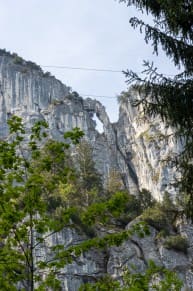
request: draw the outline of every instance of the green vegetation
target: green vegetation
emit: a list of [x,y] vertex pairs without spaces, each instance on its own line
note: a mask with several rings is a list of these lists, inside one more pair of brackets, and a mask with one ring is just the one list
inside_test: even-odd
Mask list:
[[[26,153],[23,148],[25,130],[19,117],[13,117],[9,122],[11,137],[10,141],[0,141],[0,192],[1,196],[0,215],[0,256],[1,260],[0,269],[0,285],[2,290],[17,290],[19,282],[24,290],[60,290],[60,284],[55,275],[61,267],[92,247],[97,247],[103,249],[110,245],[119,245],[131,236],[134,231],[143,236],[149,232],[146,224],[136,224],[132,231],[122,231],[101,238],[95,237],[86,241],[82,244],[64,249],[62,245],[57,245],[50,249],[51,259],[34,262],[34,250],[46,241],[47,236],[62,229],[66,226],[75,227],[79,226],[83,229],[88,226],[94,227],[98,224],[117,224],[122,219],[132,219],[144,211],[141,217],[149,224],[168,235],[165,239],[165,246],[186,252],[188,247],[186,239],[178,235],[169,236],[169,232],[178,214],[178,210],[171,202],[167,194],[163,203],[153,203],[148,206],[149,194],[142,202],[122,191],[117,191],[106,198],[101,187],[98,176],[91,161],[86,164],[87,157],[80,155],[78,170],[74,166],[69,154],[69,143],[63,142],[46,141],[43,149],[39,150],[39,142],[46,137],[46,124],[41,122],[36,123],[32,128],[30,140],[25,146],[28,150],[30,158],[26,157]],[[143,115],[152,117],[159,116],[167,126],[171,126],[176,129],[173,136],[184,141],[184,149],[181,154],[171,158],[168,162],[171,162],[181,170],[182,176],[176,183],[182,196],[183,206],[186,215],[193,220],[193,166],[191,162],[193,158],[193,78],[193,42],[192,21],[193,15],[192,2],[181,0],[175,2],[164,0],[118,0],[153,15],[154,26],[145,23],[135,17],[130,20],[132,26],[145,32],[145,42],[152,42],[154,53],[158,53],[160,45],[175,66],[183,68],[183,72],[172,78],[159,73],[152,63],[145,62],[145,77],[143,78],[133,72],[127,71],[128,84],[133,84],[132,90],[137,90],[143,98],[134,102],[134,106],[143,106]],[[136,291],[153,289],[162,291],[169,290],[181,290],[182,284],[174,273],[150,262],[145,274],[138,274],[126,272],[123,286],[109,278],[105,278],[95,284],[82,286],[82,290],[125,290]],[[78,129],[67,134],[64,138],[70,138],[72,143],[77,144],[82,133]],[[27,67],[42,72],[39,66],[31,62],[26,62]],[[122,98],[121,102],[127,103],[127,98],[131,97],[127,91]],[[14,55],[16,64],[21,64],[22,59]],[[3,49],[0,54],[11,56]]]
[[[47,138],[47,124],[43,121],[38,121],[32,127],[29,141],[24,140],[26,132],[21,119],[13,115],[8,122],[10,130],[10,139],[0,141],[0,189],[1,198],[0,213],[0,240],[1,244],[0,255],[1,260],[0,269],[0,285],[3,290],[17,290],[18,283],[24,290],[44,290],[48,288],[52,290],[61,290],[57,274],[64,265],[70,263],[83,252],[93,247],[103,249],[111,245],[119,245],[134,233],[143,236],[149,233],[148,227],[143,223],[136,223],[132,229],[126,231],[119,228],[121,218],[132,219],[138,215],[138,202],[135,197],[120,191],[106,197],[102,189],[101,179],[96,170],[89,151],[80,156],[81,147],[88,149],[88,145],[82,142],[78,145],[79,141],[83,134],[78,128],[64,134],[64,141],[57,142]],[[34,253],[45,244],[47,239],[54,234],[66,227],[75,228],[76,230],[85,232],[90,238],[81,244],[64,249],[64,245],[55,245],[47,248],[48,256],[36,259]],[[117,229],[114,234],[107,235],[102,238],[96,236],[95,227],[102,223],[106,225],[115,225]],[[73,143],[74,147],[78,146],[79,155],[77,160],[78,166],[73,166],[74,162],[70,153],[70,143]],[[41,149],[40,144],[44,144]]]
[[5,50],[7,49],[0,49],[0,56],[12,57],[13,59],[13,63],[17,65],[20,65],[22,70],[22,73],[27,73],[29,69],[30,70],[36,70],[44,77],[49,77],[52,75],[48,72],[43,72],[40,66],[35,63],[30,61],[26,61],[21,57],[16,54],[18,53],[12,53],[8,51]]
[[[10,139],[0,141],[0,192],[1,196],[0,215],[0,240],[1,244],[0,255],[1,260],[0,269],[0,285],[3,290],[18,290],[18,285],[22,286],[23,290],[40,291],[49,288],[54,291],[61,290],[57,275],[65,264],[72,263],[74,259],[92,248],[105,249],[113,245],[118,246],[131,237],[134,233],[142,237],[149,234],[149,229],[146,223],[155,227],[159,230],[165,230],[169,233],[176,209],[166,194],[163,204],[156,203],[149,192],[144,189],[140,192],[138,198],[121,189],[122,185],[115,179],[111,185],[115,184],[115,192],[103,189],[101,177],[96,170],[91,147],[87,141],[81,140],[83,133],[77,128],[64,134],[64,140],[59,142],[47,138],[47,124],[43,121],[38,121],[32,127],[29,141],[24,140],[26,132],[21,119],[16,116],[12,116],[8,123],[10,130]],[[63,245],[47,246],[47,257],[39,257],[37,261],[34,255],[38,248],[43,247],[49,237],[66,227],[74,228],[80,232],[86,234],[88,239],[77,245],[72,245],[65,249]],[[108,278],[106,286],[102,280],[92,286],[86,284],[83,288],[93,288],[101,286],[99,290],[112,286],[112,288],[136,288],[142,284],[150,284],[149,268],[145,274],[132,274],[127,271],[124,281],[125,286],[121,287],[119,283]],[[103,237],[97,237],[96,230],[101,225],[107,228],[113,229],[114,233]],[[167,246],[179,250],[181,242],[185,252],[185,242],[176,237],[176,242],[166,239]],[[144,221],[136,223],[128,230],[124,230],[125,225],[141,214]],[[173,273],[162,269],[163,275],[173,279],[176,278]],[[171,282],[166,280],[168,286],[176,286],[177,279]],[[71,155],[71,144],[73,144],[73,154],[76,149],[76,155]],[[163,284],[161,276],[159,284]],[[98,290],[96,289],[81,289],[85,290]],[[140,289],[127,289],[131,291]],[[157,271],[158,267],[154,266]]]
[[102,181],[102,177],[96,169],[95,163],[93,159],[93,150],[91,146],[88,141],[84,140],[83,140],[77,145],[75,159],[75,163],[77,167],[78,173],[78,179],[77,188],[80,195],[85,195],[85,200],[81,202],[86,206],[88,206],[94,202],[98,200],[99,196],[101,196],[103,191]]
[[[43,121],[39,121],[33,125],[29,142],[25,146],[31,156],[31,161],[27,158],[23,148],[23,143],[25,130],[20,117],[13,116],[8,122],[11,136],[10,141],[0,141],[0,192],[1,196],[0,215],[0,240],[1,244],[0,255],[1,260],[0,269],[0,285],[2,290],[18,290],[17,286],[20,284],[24,290],[45,290],[44,286],[52,288],[54,290],[60,290],[59,282],[54,275],[56,271],[54,254],[50,263],[46,262],[46,257],[35,262],[34,251],[54,232],[60,231],[63,227],[70,224],[70,217],[73,212],[72,208],[61,208],[62,197],[53,197],[52,194],[56,189],[59,182],[67,182],[70,178],[72,172],[68,165],[65,150],[69,148],[69,144],[62,142],[47,141],[43,149],[44,155],[38,145],[42,140],[46,138],[46,132],[47,124]],[[75,143],[84,134],[76,128],[75,130],[66,134]],[[35,284],[38,284],[38,288],[35,288]],[[46,276],[44,271],[46,267]]]
[[32,70],[37,70],[42,73],[43,72],[40,66],[33,62],[29,61],[27,61],[26,64],[26,66]]
[[12,54],[8,51],[5,49],[0,49],[0,55],[3,56],[11,56]]
[[187,238],[180,235],[174,235],[166,237],[165,241],[164,242],[164,246],[169,249],[172,249],[183,252],[186,254],[187,254],[187,250],[189,246],[188,243]]
[[13,61],[15,65],[16,64],[22,65],[23,63],[23,59],[20,57],[15,53],[12,55],[14,57]]
[[122,189],[123,190],[125,188],[122,180],[121,175],[116,169],[111,169],[109,172],[106,188],[106,189],[109,193],[113,193]]
[[150,208],[154,206],[156,202],[154,198],[153,198],[151,193],[147,190],[146,189],[142,189],[140,192],[139,190],[138,199],[140,203],[140,207],[141,211],[145,211],[143,210]]
[[82,215],[82,221],[90,225],[93,225],[98,223],[102,223],[106,225],[107,226],[108,224],[118,226],[122,226],[123,227],[129,222],[135,218],[140,214],[140,206],[139,201],[132,195],[127,194],[129,193],[122,191],[118,191],[120,192],[115,192],[110,198],[103,202],[103,201],[96,203],[91,204],[87,209]]
[[44,73],[43,76],[44,77],[51,77],[52,76],[50,72],[48,71]]
[[161,203],[153,201],[152,207],[145,209],[142,215],[142,219],[150,225],[155,228],[159,231],[163,231],[168,234],[173,227],[173,224],[178,215],[178,210],[171,200],[167,192],[165,195],[162,202]]
[[156,206],[148,209],[144,211],[143,216],[142,214],[142,219],[148,223],[150,225],[160,231],[164,229],[164,230],[169,231],[170,225],[169,221],[168,220],[167,214],[163,211],[159,205]]
[[180,291],[183,283],[179,279],[175,273],[163,267],[156,266],[151,260],[147,269],[144,274],[132,273],[127,270],[123,278],[123,286],[118,282],[107,276],[103,278],[94,284],[85,284],[78,290],[83,291],[110,291],[108,290],[117,291],[147,291],[151,290],[164,291],[172,290],[170,291]]
[[180,0],[176,2],[164,0],[146,0],[119,0],[119,2],[124,2],[129,6],[133,6],[142,13],[150,14],[153,20],[150,24],[143,21],[136,17],[130,18],[130,24],[134,29],[139,28],[140,32],[145,34],[144,39],[146,43],[151,43],[154,53],[158,55],[158,51],[162,48],[166,55],[176,67],[181,69],[181,72],[175,76],[170,76],[159,73],[154,64],[148,61],[144,61],[144,75],[141,76],[134,72],[127,70],[125,73],[128,84],[132,84],[132,91],[136,90],[142,98],[133,101],[129,93],[124,93],[122,99],[129,98],[134,106],[140,107],[145,118],[158,116],[168,126],[172,127],[174,131],[173,137],[184,144],[184,148],[181,154],[175,154],[167,160],[181,171],[181,178],[176,180],[176,186],[179,190],[183,201],[185,201],[184,210],[187,217],[193,220],[193,164],[190,162],[193,158],[193,133],[192,129],[193,125],[193,64],[193,34],[192,29],[193,7],[192,1]]

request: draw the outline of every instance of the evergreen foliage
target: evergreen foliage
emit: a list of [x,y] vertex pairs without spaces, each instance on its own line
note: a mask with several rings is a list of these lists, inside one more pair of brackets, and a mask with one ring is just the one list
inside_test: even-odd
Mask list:
[[150,261],[147,269],[144,274],[137,273],[126,270],[125,274],[123,278],[123,285],[109,277],[105,277],[101,279],[101,280],[94,284],[85,284],[78,290],[83,291],[110,291],[108,290],[117,291],[147,291],[151,290],[166,291],[170,290],[173,291],[180,291],[183,283],[179,279],[175,273],[163,267],[156,266],[154,262]]
[[187,250],[189,246],[188,243],[187,238],[183,236],[179,235],[172,235],[174,236],[169,236],[165,239],[164,244],[165,247],[169,249],[174,249],[178,251],[185,252],[183,253],[187,254]]
[[122,190],[125,188],[123,184],[122,177],[121,179],[121,174],[115,169],[111,169],[109,172],[106,188],[109,193],[113,193],[117,191]]
[[158,230],[163,232],[164,233],[168,234],[173,227],[173,225],[175,221],[179,214],[179,212],[177,208],[173,203],[168,194],[169,193],[165,193],[164,197],[162,202],[155,202],[149,207],[145,208],[142,214],[142,218],[147,224],[152,226]]
[[[32,126],[30,138],[26,140],[26,132],[20,117],[13,116],[8,121],[10,132],[9,139],[0,141],[0,193],[1,197],[0,214],[0,285],[2,290],[18,290],[35,291],[47,290],[62,290],[57,275],[65,264],[72,263],[74,259],[92,248],[104,249],[112,245],[118,246],[135,232],[142,237],[150,232],[144,222],[134,224],[131,229],[126,231],[119,228],[113,234],[102,237],[97,237],[90,227],[109,222],[114,219],[118,220],[123,215],[129,216],[135,211],[136,204],[135,197],[131,197],[125,192],[117,192],[110,198],[98,197],[97,200],[86,206],[79,202],[85,199],[84,190],[89,191],[94,187],[98,186],[95,179],[92,186],[92,179],[86,184],[82,184],[82,180],[77,179],[77,169],[72,167],[73,163],[70,154],[70,141],[76,146],[83,134],[77,127],[63,136],[68,141],[59,142],[47,139],[47,124],[43,121],[38,121]],[[59,232],[66,227],[84,230],[91,238],[78,245],[72,245],[65,249],[64,244],[51,246],[46,249],[47,255],[37,258],[35,253],[46,244],[47,239],[55,233]],[[90,171],[97,171],[90,166],[88,175],[90,179]],[[81,189],[81,193],[76,190]]]
[[148,208],[154,206],[156,202],[151,193],[147,190],[143,188],[140,192],[139,190],[139,194],[138,198],[140,202],[140,206],[142,212],[143,211]]
[[174,136],[183,142],[184,146],[182,153],[171,158],[172,163],[181,171],[182,177],[176,183],[182,195],[186,199],[185,211],[187,216],[193,220],[193,180],[192,176],[193,142],[193,66],[193,5],[192,1],[186,0],[173,1],[163,0],[119,0],[119,2],[123,2],[130,6],[134,6],[143,13],[151,14],[153,17],[153,26],[135,17],[130,19],[131,26],[135,28],[139,27],[141,33],[144,32],[146,43],[151,43],[155,54],[158,54],[160,46],[176,67],[180,68],[182,72],[175,76],[171,77],[159,73],[152,63],[148,61],[144,62],[145,68],[144,72],[145,76],[144,78],[131,71],[126,71],[125,73],[129,84],[132,84],[133,88],[141,93],[141,100],[135,100],[134,105],[137,106],[142,105],[144,114],[153,117],[158,116],[164,121],[166,125],[171,126],[175,128]]
[[81,220],[91,226],[100,223],[106,225],[113,225],[121,227],[125,227],[126,224],[135,218],[141,213],[140,204],[139,200],[134,197],[136,196],[131,195],[125,191],[116,191],[111,197],[95,203],[91,204],[81,215]]
[[80,196],[84,195],[85,199],[79,202],[83,204],[83,205],[88,206],[97,201],[97,200],[102,193],[103,189],[102,182],[102,178],[98,171],[97,171],[93,155],[93,150],[91,146],[88,141],[84,140],[81,140],[77,146],[76,148],[75,163],[76,166],[78,171],[78,182],[76,186]]

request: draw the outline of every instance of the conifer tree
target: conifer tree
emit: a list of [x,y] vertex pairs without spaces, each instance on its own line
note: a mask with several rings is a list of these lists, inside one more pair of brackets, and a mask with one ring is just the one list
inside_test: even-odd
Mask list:
[[119,191],[124,189],[124,186],[121,178],[121,174],[116,170],[115,169],[111,169],[109,172],[107,183],[107,190],[111,193],[115,193],[113,192]]
[[182,153],[173,157],[172,162],[181,171],[182,177],[176,184],[180,191],[184,200],[186,200],[185,209],[187,216],[193,220],[193,178],[192,174],[193,170],[192,162],[193,156],[193,67],[193,2],[190,0],[180,0],[176,1],[164,0],[119,0],[119,2],[123,2],[130,6],[134,6],[138,11],[152,15],[153,19],[153,25],[145,22],[135,17],[130,18],[130,25],[135,29],[139,27],[141,33],[144,33],[146,43],[151,43],[153,48],[153,52],[158,55],[158,50],[162,48],[166,55],[176,67],[180,69],[180,73],[175,76],[168,76],[158,72],[153,63],[146,61],[144,63],[145,68],[144,73],[144,78],[129,70],[125,72],[127,78],[128,84],[132,84],[133,88],[137,90],[141,93],[141,99],[134,101],[133,105],[137,106],[142,105],[143,110],[145,115],[152,117],[158,116],[164,121],[166,125],[173,127],[175,137],[183,142],[184,146]]
[[92,203],[97,200],[97,196],[101,195],[102,189],[102,179],[100,174],[96,168],[96,167],[93,155],[93,150],[91,146],[88,141],[84,140],[81,140],[76,149],[76,155],[75,162],[77,166],[79,175],[78,184],[77,186],[79,189],[80,194],[86,206],[90,205]]

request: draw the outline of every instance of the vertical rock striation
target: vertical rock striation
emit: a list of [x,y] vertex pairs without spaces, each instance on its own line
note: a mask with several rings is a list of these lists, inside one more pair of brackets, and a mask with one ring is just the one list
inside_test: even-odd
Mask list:
[[[125,157],[118,140],[118,129],[115,125],[111,123],[103,105],[99,102],[90,98],[84,99],[79,96],[76,92],[71,92],[70,89],[48,73],[44,73],[39,66],[31,62],[26,62],[15,54],[10,54],[0,49],[0,137],[2,138],[8,135],[7,121],[12,114],[18,115],[22,117],[28,128],[38,119],[43,119],[48,122],[50,130],[50,137],[60,140],[63,136],[64,132],[70,130],[75,127],[78,127],[85,132],[85,137],[92,144],[94,151],[94,158],[98,169],[104,178],[104,182],[107,182],[110,169],[121,171],[126,187],[133,193],[138,192],[138,183],[135,171],[130,162],[128,164],[129,157]],[[93,119],[94,115],[102,122],[104,131],[101,135],[96,129],[96,123]]]
[[[175,143],[171,136],[167,142],[162,138],[171,133],[171,129],[166,127],[157,119],[144,120],[138,111],[128,101],[120,103],[120,115],[117,123],[111,123],[103,105],[99,102],[89,98],[83,99],[75,92],[71,92],[70,88],[63,84],[48,73],[44,73],[39,66],[31,62],[26,62],[15,54],[8,53],[0,49],[0,139],[6,138],[8,134],[7,121],[12,114],[21,115],[28,129],[38,119],[46,120],[49,125],[49,136],[60,141],[64,132],[70,130],[74,127],[78,127],[85,132],[85,137],[93,147],[94,157],[98,171],[102,174],[105,183],[108,179],[108,175],[111,169],[119,171],[122,176],[124,184],[132,194],[137,195],[139,189],[145,188],[151,191],[156,200],[161,200],[165,191],[175,196],[175,189],[169,184],[178,175],[165,161],[172,153],[181,151],[181,143]],[[188,238],[189,246],[187,254],[164,248],[162,244],[157,242],[156,236],[159,232],[151,227],[151,235],[147,238],[141,239],[134,237],[126,241],[119,247],[110,247],[104,254],[93,249],[62,269],[59,275],[64,291],[76,291],[82,283],[93,282],[102,275],[108,273],[119,280],[125,267],[135,265],[138,272],[144,271],[147,266],[148,260],[153,259],[156,263],[177,271],[191,291],[193,287],[192,265],[193,253],[192,239],[193,235],[192,226],[180,224],[178,232]],[[75,245],[88,238],[84,235],[79,233],[72,229],[67,228],[49,238],[45,245],[40,247],[36,254],[36,259],[49,256],[49,247],[61,242],[65,246]],[[96,123],[93,118],[95,114],[102,123],[104,132],[100,134],[96,129]]]
[[175,183],[175,179],[179,176],[175,168],[171,166],[168,160],[172,155],[179,153],[182,149],[182,143],[175,140],[172,134],[172,129],[165,126],[163,122],[158,118],[148,118],[144,116],[141,110],[132,106],[132,100],[141,97],[135,95],[137,94],[131,91],[130,100],[125,100],[120,103],[120,114],[118,122],[116,125],[118,136],[119,146],[122,150],[123,153],[126,158],[128,157],[128,162],[133,170],[133,171],[138,179],[138,184],[140,189],[144,188],[150,191],[156,200],[161,201],[165,192],[169,193],[171,197],[175,197],[176,193],[176,190],[172,184]]

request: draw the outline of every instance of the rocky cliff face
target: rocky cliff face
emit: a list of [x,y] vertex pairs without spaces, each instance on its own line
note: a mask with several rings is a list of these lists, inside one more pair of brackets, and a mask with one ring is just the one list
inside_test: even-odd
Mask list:
[[[148,189],[156,199],[161,200],[165,191],[172,195],[175,195],[175,190],[169,182],[174,181],[177,174],[175,170],[170,168],[166,160],[172,153],[180,151],[182,145],[175,143],[171,136],[167,143],[163,138],[171,133],[171,129],[165,127],[163,123],[158,119],[150,120],[144,120],[137,110],[131,105],[130,101],[121,102],[119,120],[115,125],[111,123],[103,105],[99,102],[90,98],[84,99],[80,97],[77,93],[71,93],[70,88],[66,86],[52,76],[47,73],[43,73],[40,67],[33,63],[24,61],[15,54],[11,55],[2,50],[0,52],[0,136],[5,137],[8,133],[6,122],[9,117],[13,114],[21,116],[28,127],[37,119],[45,119],[49,125],[51,137],[60,140],[66,130],[70,130],[74,127],[78,127],[84,131],[86,137],[90,142],[94,149],[94,156],[97,167],[106,182],[110,170],[115,169],[121,172],[123,181],[132,194],[136,194],[139,189],[144,188]],[[101,135],[96,129],[96,123],[93,119],[94,115],[102,122],[104,131]],[[136,93],[131,92],[131,97],[136,98]]]
[[[8,133],[8,129],[6,123],[8,118],[13,114],[21,116],[28,127],[37,119],[45,119],[49,125],[51,137],[60,140],[64,132],[70,130],[75,127],[78,127],[85,132],[85,137],[89,140],[94,149],[94,156],[97,167],[106,182],[110,169],[122,170],[124,182],[132,193],[136,193],[138,189],[137,177],[134,170],[130,166],[128,161],[119,147],[117,137],[117,130],[114,125],[110,123],[109,118],[106,113],[104,106],[99,102],[90,98],[84,99],[80,97],[77,93],[71,93],[70,88],[64,85],[52,76],[47,73],[46,74],[36,65],[30,62],[26,62],[17,56],[6,53],[3,51],[0,52],[0,137],[6,137]],[[100,134],[96,129],[96,122],[92,119],[95,114],[103,125],[104,133]]]
[[126,158],[128,157],[128,162],[133,165],[134,171],[138,179],[138,185],[140,189],[144,188],[149,190],[156,200],[162,201],[163,195],[167,192],[173,199],[176,194],[176,190],[172,184],[179,175],[174,167],[171,166],[168,160],[173,154],[178,153],[182,150],[182,146],[181,141],[177,142],[172,135],[172,129],[165,126],[163,122],[158,118],[148,118],[144,116],[140,108],[137,109],[132,106],[132,100],[140,98],[135,91],[130,90],[130,99],[127,99],[120,102],[120,114],[118,122],[116,125],[118,144],[119,142],[119,147]]
[[[181,223],[177,227],[178,234],[186,236],[189,244],[189,246],[186,253],[172,249],[168,249],[163,245],[162,241],[158,236],[159,232],[154,228],[150,226],[150,235],[140,238],[136,235],[134,235],[129,239],[125,240],[119,247],[109,247],[104,251],[93,249],[83,254],[74,260],[73,263],[68,265],[61,269],[59,275],[62,285],[62,290],[67,291],[78,291],[81,284],[89,282],[95,283],[99,277],[109,274],[113,279],[121,280],[125,269],[129,269],[133,273],[133,268],[140,273],[145,271],[151,259],[156,265],[164,267],[177,273],[178,277],[184,282],[183,291],[189,290],[193,290],[193,274],[192,270],[193,250],[193,226]],[[58,244],[64,244],[65,247],[69,247],[88,239],[85,235],[78,233],[74,230],[66,227],[64,230],[50,237],[43,246],[36,250],[36,258],[42,260],[49,257],[49,247]],[[114,230],[108,230],[100,228],[100,233],[101,235],[114,233]],[[135,222],[134,221],[127,225],[127,229],[130,229]]]
[[[115,169],[121,172],[124,183],[132,194],[137,194],[139,189],[144,188],[150,190],[156,199],[161,200],[165,191],[175,196],[175,191],[168,182],[175,178],[176,173],[164,161],[172,152],[179,151],[181,146],[170,139],[167,145],[162,136],[170,133],[171,129],[165,128],[159,120],[149,120],[145,122],[140,120],[140,114],[133,108],[129,102],[122,102],[120,106],[120,116],[117,124],[111,124],[104,107],[100,102],[89,98],[83,99],[76,93],[72,93],[69,88],[47,73],[46,74],[35,64],[23,60],[16,55],[11,55],[0,49],[0,138],[5,138],[8,134],[6,122],[13,113],[22,117],[28,128],[38,119],[44,119],[48,122],[50,130],[49,136],[60,141],[64,132],[77,126],[85,132],[85,138],[92,144],[97,168],[104,178],[104,183],[108,178],[109,170]],[[125,266],[135,265],[138,271],[143,271],[146,267],[148,259],[152,259],[156,262],[178,272],[190,290],[193,290],[193,275],[191,270],[193,255],[193,231],[191,226],[180,224],[178,231],[188,237],[189,245],[188,254],[165,249],[156,239],[157,231],[152,228],[150,236],[142,240],[134,237],[118,247],[109,248],[105,253],[92,250],[61,270],[60,277],[64,291],[76,291],[82,282],[95,282],[97,277],[107,273],[119,279]],[[63,231],[50,237],[46,245],[41,247],[36,254],[36,257],[47,256],[49,245],[53,245],[59,242],[69,246],[86,239],[84,235],[78,233],[71,229],[64,229]],[[95,114],[103,124],[104,132],[100,134],[96,129],[96,124],[93,118]]]

